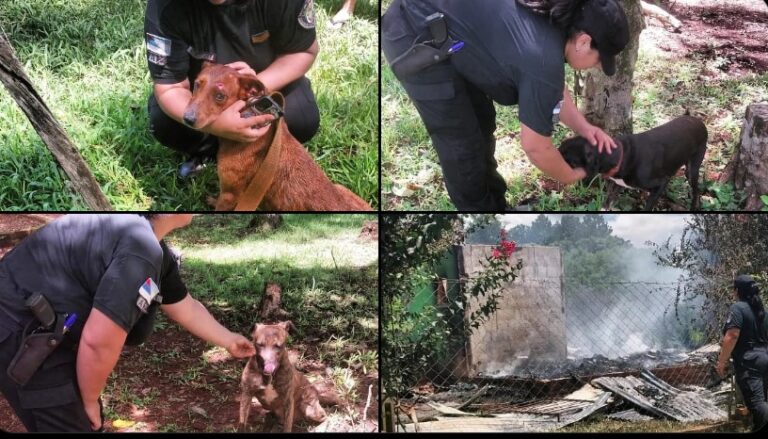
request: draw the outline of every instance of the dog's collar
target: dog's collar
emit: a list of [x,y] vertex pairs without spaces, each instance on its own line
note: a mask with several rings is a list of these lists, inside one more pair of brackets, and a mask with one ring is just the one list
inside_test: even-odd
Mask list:
[[614,176],[619,170],[621,166],[623,159],[623,146],[620,141],[616,141],[619,152],[619,158],[617,164],[612,168],[605,173],[601,174],[605,178],[609,178]]

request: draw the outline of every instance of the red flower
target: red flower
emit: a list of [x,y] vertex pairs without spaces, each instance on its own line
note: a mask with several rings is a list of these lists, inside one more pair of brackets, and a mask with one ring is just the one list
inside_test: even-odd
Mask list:
[[501,258],[501,253],[498,248],[494,248],[492,254],[492,258],[496,258],[497,259]]

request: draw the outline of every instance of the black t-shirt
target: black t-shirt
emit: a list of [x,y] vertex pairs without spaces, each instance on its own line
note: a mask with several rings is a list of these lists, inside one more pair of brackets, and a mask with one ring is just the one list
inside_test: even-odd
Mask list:
[[756,317],[748,303],[740,301],[730,306],[728,317],[723,329],[723,335],[728,329],[737,328],[740,330],[739,337],[732,353],[732,358],[738,362],[746,351],[750,349],[748,342],[766,344],[765,334],[760,332],[757,323]]
[[[245,6],[231,4],[213,5],[207,0],[148,0],[145,17],[145,35],[149,68],[152,79],[159,84],[176,84],[188,78],[192,82],[199,72],[204,60],[222,64],[243,61],[250,65],[257,73],[267,68],[278,55],[305,51],[313,44],[316,36],[314,6],[313,0],[249,0]],[[201,21],[201,17],[192,16],[201,10],[190,6],[194,2],[198,2],[213,31],[213,51],[206,47],[195,47],[194,26]]]
[[519,118],[521,122],[541,135],[550,136],[557,121],[553,116],[563,97],[565,69],[564,51],[566,38],[562,32],[544,18],[521,6],[514,0],[493,0],[471,1],[445,0],[410,0],[406,3],[410,16],[410,23],[418,32],[427,28],[423,24],[427,16],[435,12],[441,12],[445,15],[449,33],[455,39],[465,42],[464,48],[450,56],[451,63],[458,72],[492,99],[502,105],[519,104]]
[[71,330],[73,340],[79,340],[83,326],[92,308],[97,309],[129,333],[154,303],[172,304],[186,297],[186,289],[179,276],[178,267],[170,252],[164,252],[164,244],[159,243],[148,221],[136,214],[71,214],[53,221],[24,239],[0,261],[0,308],[13,315],[24,317],[32,315],[23,302],[34,292],[43,293],[57,313],[77,313],[77,319]]

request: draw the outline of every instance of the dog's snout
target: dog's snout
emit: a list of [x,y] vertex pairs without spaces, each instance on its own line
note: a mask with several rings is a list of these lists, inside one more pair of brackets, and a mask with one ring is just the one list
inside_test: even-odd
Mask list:
[[191,109],[185,112],[183,116],[183,121],[189,126],[193,128],[197,121],[197,116],[195,110]]

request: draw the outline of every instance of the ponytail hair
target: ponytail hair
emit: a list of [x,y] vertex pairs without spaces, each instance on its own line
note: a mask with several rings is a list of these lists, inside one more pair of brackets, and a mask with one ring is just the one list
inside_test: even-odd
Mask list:
[[757,324],[762,336],[766,336],[766,329],[764,326],[765,313],[764,306],[761,299],[759,289],[751,276],[747,275],[738,275],[734,281],[734,287],[740,300],[747,302],[757,319]]
[[576,25],[580,20],[582,13],[582,7],[588,0],[516,0],[518,4],[527,8],[537,14],[545,16],[550,22],[564,33],[567,39],[571,38],[575,35],[583,30]]

